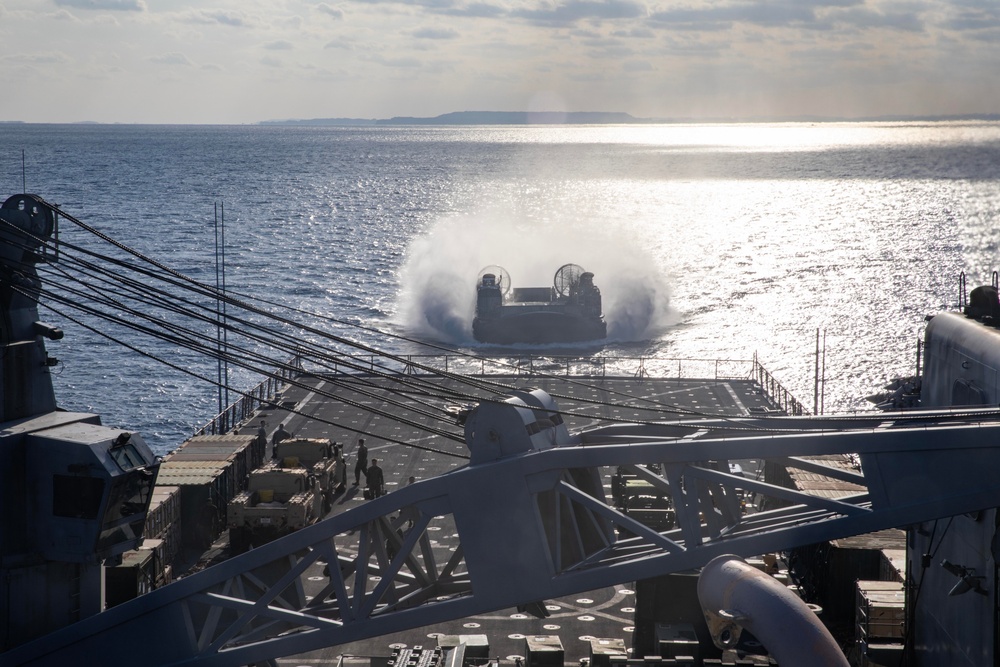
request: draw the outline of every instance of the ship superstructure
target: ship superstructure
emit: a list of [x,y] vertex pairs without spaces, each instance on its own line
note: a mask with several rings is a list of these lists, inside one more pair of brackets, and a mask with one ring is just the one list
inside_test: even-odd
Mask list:
[[36,304],[40,285],[35,265],[57,259],[42,247],[56,229],[58,213],[39,197],[18,194],[0,205],[0,366],[2,372],[0,426],[0,604],[0,652],[97,614],[103,610],[103,564],[117,562],[124,552],[139,546],[158,466],[139,434],[102,426],[98,415],[57,411],[50,371],[59,362],[47,354],[43,339],[59,340],[63,332],[39,319]]
[[[998,589],[1000,573],[1000,509],[993,507],[979,511],[916,524],[907,530],[907,565],[909,570],[907,616],[917,636],[915,644],[920,665],[930,667],[970,667],[1000,662],[1000,617]],[[923,372],[920,378],[920,407],[995,408],[1000,402],[1000,301],[994,272],[994,283],[973,288],[961,312],[943,312],[934,315],[927,324],[923,345]],[[918,482],[929,493],[934,493],[935,475],[929,474]]]

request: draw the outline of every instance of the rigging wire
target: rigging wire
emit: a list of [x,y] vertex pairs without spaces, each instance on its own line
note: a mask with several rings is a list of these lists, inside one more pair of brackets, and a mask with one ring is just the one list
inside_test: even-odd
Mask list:
[[[514,387],[510,384],[493,381],[488,381],[480,380],[470,381],[469,376],[443,372],[439,369],[435,369],[417,364],[413,364],[412,360],[406,359],[406,363],[429,370],[450,377],[468,385],[474,386],[479,389],[485,389],[490,390],[496,393],[509,393]],[[151,277],[163,279],[162,277],[148,271],[127,263],[118,262],[119,266],[139,271]],[[599,401],[589,400],[585,398],[576,397],[575,400],[582,402],[589,402],[602,405],[615,405],[610,404],[605,401]],[[466,394],[462,395],[457,395],[454,397],[466,400],[483,400],[478,396]],[[97,265],[89,262],[85,264],[93,271],[101,271],[102,269]],[[84,250],[91,255],[96,255],[108,261],[116,261],[112,258],[108,258],[92,252]],[[247,320],[238,319],[245,326],[258,326]],[[123,280],[123,277],[119,274],[108,271],[109,275],[113,275],[116,280]],[[358,344],[339,337],[335,337],[336,340],[349,343],[358,347]],[[286,324],[296,324],[286,318],[275,318]],[[164,296],[168,296],[173,299],[181,298],[173,295],[168,292],[161,292]],[[255,312],[274,317],[273,315],[259,309],[254,309]],[[344,365],[346,361],[341,357],[336,357],[337,361],[340,365]],[[330,336],[327,332],[323,332],[319,330],[311,329],[321,335]],[[202,285],[205,291],[211,294],[215,295],[215,293]],[[557,394],[552,394],[557,398],[574,398],[572,397],[564,397]],[[140,283],[132,283],[141,286],[142,289],[150,289]],[[364,346],[359,346],[367,351],[371,351],[371,348]],[[534,374],[539,377],[546,377],[546,374]],[[703,414],[693,411],[689,414],[696,415]],[[673,415],[676,411],[672,409],[667,412]],[[559,376],[559,379],[565,381],[565,377]],[[396,360],[402,360],[398,355]],[[317,353],[322,356],[326,353]],[[170,303],[168,300],[163,303]],[[439,385],[436,389],[440,390]]]
[[[559,411],[561,414],[572,415],[579,417],[588,417],[595,420],[608,422],[637,423],[636,419],[624,419],[603,417],[563,411]],[[441,397],[440,389],[441,389],[440,385],[436,383],[431,384],[436,393],[434,395]],[[454,419],[454,413],[446,408],[441,411],[446,414],[448,419]],[[233,359],[238,363],[243,366],[250,369],[261,370],[261,369],[250,366],[238,359]],[[491,399],[483,399],[482,397],[472,396],[466,394],[462,397],[474,400],[493,400]],[[125,321],[115,318],[111,318],[111,320],[119,324],[130,326],[132,326]],[[213,354],[212,349],[201,349],[202,353],[209,355]],[[178,343],[178,341],[162,334],[157,336]],[[145,317],[144,313],[137,311],[133,311],[131,312],[139,317]],[[398,381],[399,376],[385,376],[389,379]],[[98,311],[95,310],[91,312],[96,316],[101,316],[102,314]],[[68,300],[63,302],[69,305],[74,305],[74,302]],[[454,398],[453,394],[448,394],[447,398]],[[147,330],[145,332],[155,335],[154,333]],[[172,325],[168,324],[163,325],[168,328]],[[192,347],[192,344],[185,344],[189,347]],[[430,393],[428,392],[424,391],[425,396]],[[638,423],[650,423],[640,421]],[[401,408],[405,406],[403,406],[397,403]],[[267,359],[276,364],[273,360]],[[357,386],[353,388],[357,391]],[[380,397],[385,400],[384,396]],[[408,395],[412,397],[412,393]],[[393,415],[385,415],[390,417]]]
[[[472,380],[470,376],[457,374],[415,363],[411,359],[393,355],[389,355],[370,347],[318,329],[301,325],[285,317],[279,316],[247,303],[229,297],[189,277],[179,273],[114,240],[72,216],[59,210],[62,215],[99,238],[148,263],[164,271],[173,278],[168,279],[161,273],[159,274],[127,262],[68,243],[63,239],[60,244],[63,251],[62,259],[66,258],[65,248],[69,247],[106,262],[173,285],[204,296],[212,296],[227,303],[232,303],[250,312],[279,322],[287,325],[298,326],[309,332],[374,354],[376,353],[397,362],[401,362],[413,367],[451,378],[467,386],[496,393],[508,392],[515,387],[509,384],[481,379]],[[450,390],[444,390],[439,383],[418,382],[425,387],[423,395],[441,399],[482,401],[484,397]],[[259,301],[341,324],[347,325],[424,345],[424,342],[385,332],[373,328],[329,318],[323,318],[314,313],[251,297],[247,298]],[[674,406],[665,406],[669,409],[661,410],[642,408],[633,404],[627,407],[638,410],[695,416],[707,416],[720,417],[696,411],[681,410]],[[133,280],[132,286],[140,290],[147,290],[160,296],[168,296],[167,300],[151,303],[147,300],[148,304],[162,307],[178,297],[172,293],[159,290],[153,290],[148,286]],[[337,365],[349,367],[353,365],[342,357],[334,357],[323,351],[313,349],[316,359],[332,361]],[[578,397],[566,397],[553,393],[554,398],[569,398],[574,401],[615,407],[617,404]],[[636,423],[635,419],[630,420],[610,418],[603,416],[590,416],[591,420]],[[191,331],[178,326],[168,325],[161,322],[160,325],[177,334]],[[274,340],[264,340],[257,336],[258,342],[274,346],[277,350],[283,348]],[[562,376],[553,376],[537,372],[532,374],[537,377],[556,377],[561,381],[565,382],[570,380]],[[390,371],[383,376],[399,382],[399,375]],[[184,345],[193,350],[204,352],[206,351],[189,342]],[[86,261],[91,271],[102,271],[101,267]],[[459,352],[457,354],[482,361],[480,357]],[[90,313],[97,317],[102,317],[106,315],[95,309]],[[589,416],[576,412],[562,412],[579,417]],[[452,412],[446,408],[441,410],[450,418],[454,416]],[[300,353],[303,346],[301,342],[295,346],[296,353]],[[122,281],[124,277],[117,273],[113,273],[115,280]],[[158,337],[164,340],[172,340],[170,336],[159,334]],[[258,326],[246,320],[239,320],[245,325]],[[189,311],[185,315],[199,319],[196,314]],[[121,320],[111,320],[125,326],[130,326]],[[353,364],[355,370],[363,370],[359,364]],[[74,302],[63,300],[66,305],[74,306]],[[373,370],[375,361],[372,361],[367,370]],[[650,400],[646,401],[661,406],[665,404]],[[426,344],[430,348],[443,349],[432,344]],[[140,316],[145,316],[133,309],[131,313]],[[270,335],[276,335],[274,331],[264,328]],[[577,381],[581,385],[593,387],[593,385]],[[253,369],[243,361],[244,368]],[[634,401],[637,397],[630,395],[626,395]],[[607,393],[611,393],[606,387],[601,389]],[[246,331],[237,331],[242,335],[246,335]],[[418,376],[408,375],[407,378],[414,378]],[[35,239],[45,244],[45,240]],[[147,330],[148,335],[155,335]],[[448,351],[452,353],[456,353],[453,349]],[[407,380],[412,384],[415,380]],[[412,396],[408,392],[401,392]],[[290,350],[285,346],[286,352]],[[120,303],[115,305],[122,307]]]
[[[135,309],[102,294],[97,294],[94,299],[105,304],[112,304],[139,319],[146,320],[175,333],[171,334],[158,333],[146,328],[141,329],[146,333],[162,340],[186,347],[202,354],[224,360],[253,358],[268,365],[281,366],[280,362],[271,357],[238,345],[226,347],[233,348],[242,353],[242,357],[236,356],[229,352],[211,348],[211,338],[206,334],[181,327],[170,321],[152,317],[148,311]],[[88,308],[89,313],[99,317],[103,317],[109,321],[138,330],[136,325],[117,316],[108,315],[93,308]],[[280,345],[279,349],[292,356],[302,356],[300,346],[289,343]],[[66,305],[75,306],[77,302],[69,301],[56,292],[43,289],[43,294]],[[64,290],[81,296],[85,296],[82,292],[64,286]],[[138,298],[152,307],[158,304],[148,299]],[[253,370],[267,374],[266,370],[254,366]],[[255,336],[260,341],[267,342],[264,338]]]
[[[54,206],[49,204],[68,220],[121,250],[166,272],[188,285],[193,285],[203,292],[212,292],[211,288],[186,275],[182,274],[134,249],[121,243],[86,223]],[[337,337],[306,327],[306,330],[326,336],[365,351],[387,357],[398,362],[403,360],[397,355],[393,355],[360,343]],[[675,405],[665,405],[649,398],[632,396],[620,393],[633,401],[637,399],[659,405],[672,413],[694,416],[706,416],[699,411],[686,409]],[[416,344],[423,345],[433,348],[438,347],[431,344],[395,334],[391,334],[345,321],[335,320],[340,323],[398,338]],[[248,304],[228,299],[223,294],[223,301],[256,312],[262,312]],[[451,350],[451,354],[457,354],[471,358],[478,359],[482,358],[462,352]],[[499,383],[490,383],[496,386],[502,387],[506,391],[510,391],[513,387]],[[295,324],[284,318],[270,314],[280,321]],[[440,369],[422,368],[426,370],[441,373]],[[575,382],[567,378],[559,378],[564,381]],[[574,381],[586,386],[592,386],[579,381]],[[567,398],[562,396],[553,395],[557,398]],[[537,374],[545,378],[547,374]],[[407,364],[414,364],[408,360]]]
[[[213,384],[212,379],[143,350],[96,328],[43,302],[38,303],[44,307],[98,336],[102,337],[137,353],[197,379]],[[372,435],[366,431],[331,421],[315,415],[308,415],[290,406],[287,411],[300,416],[361,435]],[[391,437],[379,436],[380,440],[441,454],[467,459],[467,456],[405,441],[401,441]],[[286,379],[289,384],[312,391],[317,391],[315,388],[292,379]],[[382,413],[365,406],[368,411],[399,421],[403,421],[396,415],[389,413]],[[464,444],[464,439],[444,432],[435,434]],[[250,393],[234,388],[230,389],[245,397],[251,397]],[[433,430],[417,423],[408,424],[426,431],[433,432]],[[14,288],[21,294],[30,297],[22,289]],[[353,406],[360,407],[348,401],[343,401]],[[337,400],[343,400],[341,396]]]
[[[133,330],[174,344],[209,357],[216,356],[225,361],[231,361],[236,365],[251,371],[267,374],[267,368],[252,364],[248,359],[257,358],[266,362],[272,361],[267,357],[262,357],[246,350],[246,357],[237,356],[219,352],[217,348],[213,348],[211,344],[212,340],[208,335],[200,334],[203,339],[202,343],[180,337],[166,335],[152,328],[121,317],[111,316],[95,309],[65,299],[58,294],[43,290],[42,291],[49,299],[70,306],[87,313],[107,320]],[[449,432],[422,425],[423,430],[448,438],[463,442],[465,441]],[[405,407],[403,403],[382,397],[382,399],[400,408]],[[430,418],[438,418],[438,416],[415,408],[414,411]],[[396,416],[395,419],[412,426],[417,424]],[[141,317],[141,313],[125,307],[126,312]],[[335,397],[355,407],[362,407],[341,397]],[[278,365],[284,370],[293,370],[291,366],[286,363]],[[334,395],[327,392],[313,390],[332,399]],[[390,416],[389,412],[375,411],[382,416]],[[39,301],[40,306],[49,307],[47,303]],[[136,349],[130,345],[130,349]]]
[[[97,290],[96,286],[77,279],[76,275],[60,267],[51,268],[55,272],[61,273],[64,280],[77,283],[94,292],[92,296],[78,290],[66,289],[85,300],[119,308],[139,318],[156,323],[170,333],[157,332],[147,327],[140,327],[118,316],[112,315],[93,307],[89,307],[88,314],[116,323],[209,356],[218,355],[218,350],[213,350],[197,340],[202,334],[169,321],[151,319],[146,312],[127,307],[119,301]],[[163,290],[153,288],[139,281],[127,278],[97,264],[76,258],[63,250],[61,262],[74,264],[87,269],[81,272],[91,279],[108,284],[112,278],[126,287],[132,298],[155,308],[170,310],[209,324],[215,324],[216,320],[197,311],[205,310],[205,306]],[[367,367],[357,363],[353,364],[354,369],[378,375],[389,381],[409,386],[405,389],[382,389],[400,395],[405,395],[411,398],[418,395],[441,400],[467,399],[475,401],[501,401],[444,389],[439,383],[424,382],[417,375],[401,375],[389,371],[380,374],[374,370],[374,360]],[[285,337],[271,329],[257,325],[251,321],[240,319],[249,328],[254,327],[276,338],[259,335],[247,336],[258,341],[289,353],[301,355],[304,347],[310,347],[311,343],[300,341],[294,345],[284,342]],[[266,375],[270,374],[270,370],[253,365],[252,360],[281,368],[283,363],[237,345],[237,347],[246,357],[235,356],[228,357],[243,368]],[[705,429],[716,429],[776,432],[782,430],[766,424],[741,425],[741,419],[698,413],[699,416],[711,416],[727,425],[703,425]],[[646,423],[650,422],[589,415],[580,412],[556,411],[561,414],[607,422]],[[330,360],[342,366],[351,366],[343,357],[330,355],[323,349],[314,346],[312,350],[316,360]],[[454,419],[454,411],[424,401],[424,405],[432,406],[441,415],[422,414],[431,418]],[[85,309],[80,302],[58,296],[55,292],[44,290],[46,295],[74,308]],[[285,324],[296,324],[287,318],[273,317],[266,311],[255,307],[254,311]],[[194,281],[201,289],[201,294],[214,296],[218,293]],[[142,272],[142,269],[126,262],[118,262],[118,266]],[[449,374],[457,381],[469,384],[467,375]],[[436,434],[461,442],[457,435],[445,431]],[[110,261],[114,260],[98,253],[86,250],[86,254]],[[435,434],[435,429],[410,422],[410,425]],[[485,384],[489,390],[495,390],[497,383],[477,383],[480,389]],[[145,274],[156,279],[163,280],[162,276],[145,270]],[[378,412],[382,415],[400,421],[394,413]],[[375,398],[389,402],[384,395],[370,394]],[[359,408],[371,411],[371,407],[352,404]],[[190,310],[177,305],[183,303],[190,305]],[[333,337],[353,345],[353,342],[339,337]],[[233,329],[246,337],[248,332]],[[152,358],[162,362],[156,355],[146,354]],[[638,410],[650,410],[636,406],[628,406]],[[358,391],[358,385],[352,385],[353,390]],[[206,378],[196,375],[200,379],[208,382]],[[396,402],[397,407],[404,407],[401,403]],[[325,336],[326,332],[316,330]],[[126,346],[132,349],[138,349],[133,346]],[[161,301],[158,297],[167,297]],[[75,248],[71,244],[63,244]],[[47,264],[46,269],[53,266]]]

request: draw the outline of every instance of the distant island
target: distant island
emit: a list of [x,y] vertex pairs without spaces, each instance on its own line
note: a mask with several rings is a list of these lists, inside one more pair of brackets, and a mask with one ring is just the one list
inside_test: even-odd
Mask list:
[[[345,118],[281,119],[243,123],[257,126],[334,127],[416,126],[483,126],[578,125],[654,125],[688,124],[695,125],[728,124],[825,123],[962,122],[1000,122],[1000,114],[990,113],[951,115],[891,115],[856,117],[818,116],[700,117],[642,118],[623,112],[545,112],[464,111],[447,113],[432,117],[398,116],[386,119],[360,118]],[[99,121],[51,122],[30,122],[14,119],[0,119],[0,125],[172,125],[168,123],[107,123]],[[199,125],[187,123],[178,125]]]
[[665,122],[661,120],[641,119],[624,112],[514,112],[492,111],[464,111],[448,113],[432,117],[415,117],[399,116],[387,119],[332,118],[320,119],[294,120],[276,120],[262,121],[260,125],[286,125],[309,126],[339,125],[355,126],[416,125],[527,125],[540,124],[544,125],[565,124],[631,124]]
[[804,122],[808,123],[847,122],[920,122],[963,121],[1000,121],[1000,114],[975,114],[936,116],[918,116],[892,115],[852,118],[815,116],[739,118],[735,117],[695,118],[639,118],[624,112],[539,112],[463,111],[443,114],[432,117],[418,117],[400,116],[384,119],[332,118],[272,120],[258,122],[259,125],[309,126],[350,126],[471,125],[539,125],[666,124],[761,123]]

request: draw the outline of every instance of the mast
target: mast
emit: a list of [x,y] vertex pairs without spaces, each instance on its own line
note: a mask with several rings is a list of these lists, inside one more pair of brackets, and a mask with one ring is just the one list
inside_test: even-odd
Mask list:
[[42,337],[58,340],[64,335],[60,329],[40,321],[36,301],[41,287],[35,265],[49,260],[41,246],[50,238],[56,226],[57,212],[41,198],[25,194],[9,197],[0,207],[0,349],[0,374],[2,378],[0,404],[0,423],[54,411],[56,406],[50,370],[58,361],[48,355]]

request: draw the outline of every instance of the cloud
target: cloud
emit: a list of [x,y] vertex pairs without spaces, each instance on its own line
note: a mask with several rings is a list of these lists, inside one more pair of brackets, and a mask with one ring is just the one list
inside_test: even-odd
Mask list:
[[[77,23],[81,23],[80,19],[78,18],[70,12],[64,9],[62,9],[49,16],[56,20],[67,21]],[[2,6],[0,6],[0,16],[3,16]]]
[[419,69],[423,67],[424,63],[418,59],[410,57],[404,57],[388,58],[380,54],[375,54],[366,59],[372,62],[391,68],[410,69]]
[[202,24],[216,24],[225,25],[233,27],[249,27],[252,22],[241,13],[221,10],[194,10],[185,12],[181,16],[181,20],[189,23]]
[[647,61],[626,61],[623,65],[623,70],[627,72],[646,72],[653,71],[653,66]]
[[552,24],[571,24],[581,20],[590,19],[597,19],[610,20],[646,17],[647,11],[644,4],[630,0],[613,0],[606,2],[598,2],[590,0],[571,0],[551,8],[537,9],[522,9],[511,12],[511,16],[528,20],[535,23]]
[[344,13],[341,9],[331,6],[325,3],[321,3],[315,8],[320,12],[328,15],[336,19],[343,19]]
[[979,31],[990,30],[1000,27],[1000,6],[992,5],[981,7],[967,7],[957,11],[941,23],[942,27],[957,31]]
[[449,8],[439,12],[445,15],[470,18],[495,18],[503,16],[507,14],[507,10],[500,6],[493,4],[482,2],[475,2],[462,7]]
[[291,50],[295,47],[290,41],[286,40],[277,40],[265,44],[261,47],[267,50]]
[[11,55],[7,55],[0,57],[0,61],[21,64],[41,65],[60,64],[72,61],[67,55],[60,52],[47,52],[38,54],[20,53]]
[[443,40],[454,39],[458,37],[459,33],[453,29],[429,28],[424,28],[416,30],[412,33],[414,37],[421,39]]
[[146,11],[147,7],[144,0],[54,0],[55,4],[62,7],[70,7],[80,9],[99,10],[122,11]]
[[456,7],[456,3],[451,0],[353,0],[359,4],[376,5],[396,4],[408,7],[421,7],[425,9],[440,11],[448,10]]
[[336,49],[347,50],[349,51],[354,49],[354,42],[350,39],[342,37],[328,42],[324,45],[323,49]]
[[284,66],[284,63],[279,59],[272,56],[265,56],[259,61],[262,65],[273,68],[280,68]]
[[812,7],[796,3],[739,3],[727,5],[714,5],[702,8],[680,8],[653,12],[649,19],[654,22],[692,27],[696,26],[701,29],[710,30],[727,29],[737,22],[769,27],[801,24],[815,21],[816,17],[815,11]]
[[655,37],[655,33],[647,27],[637,27],[629,29],[613,31],[611,34],[616,37],[634,39],[649,39]]
[[158,64],[173,66],[192,66],[195,64],[187,58],[184,54],[177,52],[168,53],[149,57],[147,61]]
[[766,28],[794,27],[815,30],[831,30],[835,28],[890,29],[912,32],[924,31],[925,26],[919,15],[927,6],[918,4],[908,6],[891,4],[884,9],[873,3],[866,4],[859,0],[823,0],[761,3],[741,1],[726,4],[680,7],[653,12],[649,17],[651,23],[668,25],[672,28],[706,32],[727,30],[740,25],[750,25]]
[[854,7],[849,9],[833,11],[829,14],[829,18],[834,22],[848,25],[852,27],[865,29],[872,28],[886,28],[912,32],[921,32],[924,28],[924,24],[917,15],[911,12],[881,12],[866,8]]

